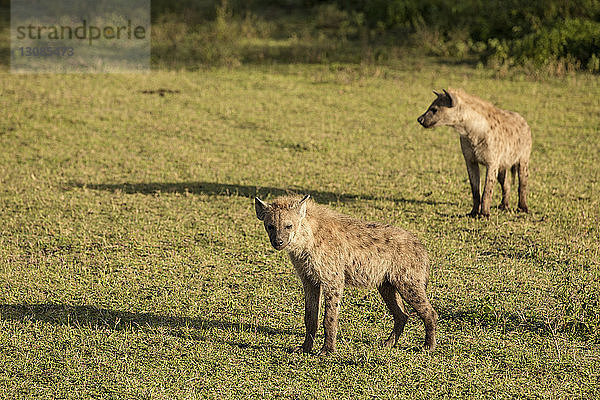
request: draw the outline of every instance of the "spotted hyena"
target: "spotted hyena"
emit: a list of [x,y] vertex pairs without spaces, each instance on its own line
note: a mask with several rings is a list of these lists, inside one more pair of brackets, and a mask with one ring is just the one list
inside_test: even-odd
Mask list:
[[[450,89],[441,93],[434,92],[437,97],[425,113],[418,118],[418,122],[425,128],[448,125],[457,130],[460,135],[460,141],[468,172],[473,198],[473,207],[469,216],[489,216],[492,197],[493,187],[497,178],[502,188],[502,196],[501,209],[509,209],[510,182],[507,178],[507,171],[511,171],[513,178],[518,171],[519,179],[519,198],[518,209],[528,213],[527,200],[528,167],[532,143],[530,128],[524,118],[518,113],[501,109],[486,101],[458,89]],[[483,197],[480,196],[480,177],[479,164],[484,164],[487,168]]]
[[394,326],[389,338],[383,343],[388,347],[395,346],[408,318],[403,300],[413,307],[426,326],[425,347],[433,351],[436,344],[435,335],[437,316],[426,295],[429,271],[429,262],[426,250],[417,238],[409,232],[394,226],[378,223],[368,223],[336,212],[305,197],[288,196],[275,199],[272,203],[266,204],[259,199],[255,199],[256,216],[263,221],[271,243],[276,250],[286,249],[304,288],[306,337],[303,344],[295,349],[300,352],[311,352],[317,331],[321,297],[323,293],[325,305],[324,327],[325,339],[320,354],[335,352],[339,309],[345,285],[377,288],[394,319]]

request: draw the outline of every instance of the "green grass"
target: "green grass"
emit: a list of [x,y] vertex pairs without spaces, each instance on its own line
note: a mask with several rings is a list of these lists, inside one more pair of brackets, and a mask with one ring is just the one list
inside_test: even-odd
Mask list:
[[[0,398],[424,398],[597,398],[600,394],[599,227],[600,81],[589,74],[533,82],[516,74],[501,79],[491,71],[418,59],[390,67],[339,65],[325,66],[289,65],[164,72],[141,75],[0,75]],[[302,289],[285,254],[274,252],[254,214],[252,197],[256,194],[267,200],[289,189],[308,194],[338,210],[365,219],[389,222],[415,232],[428,247],[434,264],[429,294],[439,315],[439,347],[432,355],[415,349],[424,339],[423,323],[413,314],[398,349],[386,350],[377,347],[393,325],[376,290],[347,290],[342,307],[338,355],[323,358],[289,353],[289,349],[303,341]],[[423,130],[415,120],[433,99],[432,88],[461,87],[525,116],[532,128],[534,140],[531,168],[530,215],[493,211],[489,221],[463,217],[470,209],[470,194],[457,134],[449,129]],[[161,88],[181,91],[161,97],[140,92]]]

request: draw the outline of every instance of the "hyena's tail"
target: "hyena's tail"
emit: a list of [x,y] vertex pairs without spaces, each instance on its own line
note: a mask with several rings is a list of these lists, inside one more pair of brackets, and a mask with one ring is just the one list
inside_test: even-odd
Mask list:
[[511,167],[511,186],[514,186],[515,182],[515,177],[517,173],[518,169],[518,164],[516,164]]

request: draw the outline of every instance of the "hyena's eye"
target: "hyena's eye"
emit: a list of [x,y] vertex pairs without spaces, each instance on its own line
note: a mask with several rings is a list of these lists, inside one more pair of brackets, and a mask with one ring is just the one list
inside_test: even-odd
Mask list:
[[274,225],[270,224],[268,224],[267,227],[268,230],[271,231],[274,229]]
[[285,229],[292,229],[292,225],[290,224],[289,224],[285,226]]
[[431,112],[434,114],[439,110],[436,108],[431,108]]

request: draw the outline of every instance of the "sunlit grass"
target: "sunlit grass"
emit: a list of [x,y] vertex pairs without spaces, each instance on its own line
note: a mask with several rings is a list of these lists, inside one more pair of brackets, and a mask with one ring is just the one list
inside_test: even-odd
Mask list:
[[[200,398],[214,397],[355,398],[594,398],[599,396],[599,224],[600,84],[595,76],[573,75],[562,80],[532,81],[517,74],[502,80],[492,71],[447,65],[425,59],[411,59],[392,67],[343,64],[327,66],[291,65],[213,69],[197,72],[154,72],[149,75],[0,75],[0,288],[0,392],[7,398]],[[285,254],[274,252],[253,212],[253,195],[269,199],[288,190],[312,194],[315,200],[360,218],[389,222],[415,232],[428,247],[434,265],[429,293],[440,316],[439,350],[431,354],[413,350],[423,339],[423,324],[413,315],[398,348],[387,351],[377,346],[393,325],[376,291],[347,290],[342,307],[338,355],[328,358],[290,354],[288,350],[303,339],[302,291]],[[449,129],[423,130],[415,120],[433,99],[431,90],[458,86],[523,115],[533,128],[530,215],[493,210],[489,221],[463,217],[470,209],[470,193],[457,135]],[[141,93],[162,88],[180,91],[161,95]]]

